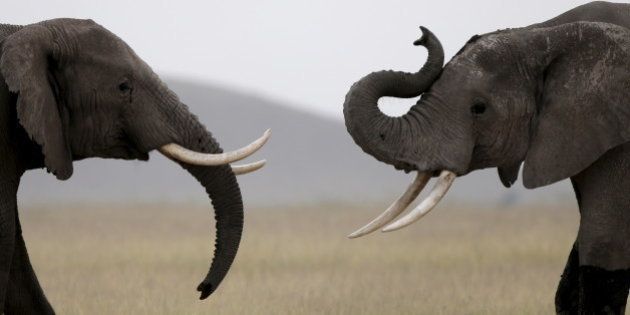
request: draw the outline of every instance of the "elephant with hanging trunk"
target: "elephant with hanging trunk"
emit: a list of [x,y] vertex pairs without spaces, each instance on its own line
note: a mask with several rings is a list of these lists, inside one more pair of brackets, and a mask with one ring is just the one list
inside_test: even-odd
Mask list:
[[[502,30],[474,37],[443,67],[444,53],[438,40],[428,29],[422,28],[423,37],[414,44],[425,46],[429,53],[427,62],[418,73],[383,71],[370,74],[353,85],[346,96],[344,112],[347,129],[357,144],[367,153],[397,169],[418,173],[406,192],[382,214],[349,237],[360,237],[381,228],[385,231],[397,230],[418,220],[430,211],[446,193],[456,178],[477,169],[496,167],[502,183],[507,187],[513,185],[523,162],[523,183],[528,188],[537,188],[570,177],[577,198],[581,217],[579,231],[556,293],[556,311],[560,314],[623,314],[630,284],[630,135],[630,5],[601,2],[594,2],[576,8],[546,22],[523,28]],[[376,101],[383,96],[414,97],[422,95],[420,99],[405,115],[391,118],[380,112]],[[395,220],[417,196],[430,178],[440,176],[428,197],[402,218]]]
[[73,174],[73,161],[92,157],[147,160],[149,151],[158,150],[183,167],[205,188],[215,210],[216,238],[214,256],[208,274],[197,288],[203,300],[214,291],[225,276],[237,253],[243,226],[243,206],[240,190],[235,175],[253,171],[263,166],[264,161],[238,166],[229,163],[245,158],[260,148],[269,139],[269,130],[260,138],[242,149],[224,153],[215,139],[178,98],[138,56],[121,39],[91,20],[56,19],[24,26],[0,25],[0,309],[5,314],[54,314],[53,310],[46,299],[30,264],[18,218],[16,195],[21,176],[27,170],[45,167],[59,179],[66,180]]

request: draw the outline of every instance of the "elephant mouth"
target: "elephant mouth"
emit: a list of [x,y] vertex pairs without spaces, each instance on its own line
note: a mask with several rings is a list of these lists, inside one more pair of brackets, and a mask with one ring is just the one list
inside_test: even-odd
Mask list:
[[[425,173],[430,175],[430,177],[438,177],[443,169],[423,169],[416,165],[408,162],[400,161],[396,161],[398,162],[393,163],[394,168],[399,171],[403,171],[404,173],[408,174],[412,172]],[[455,172],[459,176],[464,175],[469,172],[467,171],[463,173],[459,172]]]
[[113,159],[149,161],[149,151],[143,148],[135,141],[133,137],[123,130],[119,130],[114,133],[106,134],[105,136],[105,140],[100,142],[98,145],[94,145],[86,150],[83,148],[86,146],[73,143],[72,152],[74,160],[81,160],[93,157]]
[[122,131],[118,135],[114,137],[113,143],[95,148],[95,152],[97,157],[127,160],[134,160],[149,161],[149,150],[142,150],[139,146],[126,132]]
[[129,160],[136,160],[147,161],[149,160],[149,156],[148,152],[145,152],[138,149],[131,145],[122,145],[111,148],[110,152],[118,156],[114,158]]
[[73,160],[82,160],[88,158],[95,157],[111,159],[132,160],[149,161],[149,153],[141,151],[137,149],[132,146],[124,145],[117,145],[110,147],[96,150],[95,154],[83,155],[77,154],[73,154]]
[[417,171],[417,167],[409,163],[403,162],[397,162],[393,164],[393,165],[396,170],[403,171],[408,174],[409,173],[413,171]]

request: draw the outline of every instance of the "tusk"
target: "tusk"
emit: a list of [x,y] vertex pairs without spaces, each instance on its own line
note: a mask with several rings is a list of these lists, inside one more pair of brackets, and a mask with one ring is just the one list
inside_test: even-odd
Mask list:
[[384,232],[388,232],[400,229],[411,224],[420,219],[434,208],[439,202],[449,189],[456,177],[456,174],[452,172],[444,170],[441,173],[438,180],[429,195],[418,206],[405,216],[391,224],[385,227],[382,231]]
[[268,140],[271,134],[271,130],[267,129],[261,137],[248,145],[242,148],[236,150],[218,154],[213,154],[201,153],[187,149],[174,143],[167,144],[159,148],[159,151],[163,154],[173,159],[193,165],[214,166],[228,164],[246,158],[261,148]]
[[384,226],[397,217],[401,213],[416,199],[431,177],[429,173],[422,172],[418,172],[414,180],[403,194],[388,207],[384,212],[369,223],[347,236],[350,238],[355,238],[363,236],[372,232]]
[[261,160],[259,161],[247,164],[239,165],[231,165],[232,171],[233,171],[235,175],[241,175],[256,171],[263,167],[266,164],[266,160]]

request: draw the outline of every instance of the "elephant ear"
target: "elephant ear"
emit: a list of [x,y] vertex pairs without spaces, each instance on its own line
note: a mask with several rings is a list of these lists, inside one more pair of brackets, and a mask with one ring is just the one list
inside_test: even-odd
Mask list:
[[60,112],[52,86],[52,76],[49,70],[55,54],[52,33],[44,26],[35,24],[27,26],[7,37],[2,44],[2,54],[0,58],[0,70],[11,92],[18,93],[16,108],[18,121],[34,141],[41,146],[45,165],[48,171],[53,173],[58,179],[64,180],[70,177],[73,171],[72,162],[72,155],[64,134]]
[[546,56],[549,60],[541,80],[542,92],[538,105],[538,114],[532,121],[533,131],[529,149],[525,159],[523,174],[524,187],[534,188],[550,184],[577,174],[593,163],[607,151],[630,140],[630,98],[628,62],[630,58],[630,31],[607,24],[579,22],[576,27],[570,28],[566,25],[537,30],[545,35],[547,41],[556,41],[557,45],[565,44],[572,47],[556,48],[561,52],[554,56]]

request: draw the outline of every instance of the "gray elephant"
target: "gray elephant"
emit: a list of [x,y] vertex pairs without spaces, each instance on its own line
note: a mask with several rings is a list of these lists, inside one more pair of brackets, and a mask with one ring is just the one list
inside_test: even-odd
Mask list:
[[[456,178],[477,169],[496,167],[502,183],[507,187],[513,184],[523,163],[523,183],[528,188],[537,188],[570,177],[578,201],[581,218],[579,231],[556,293],[556,311],[560,314],[624,313],[630,281],[630,146],[630,5],[601,2],[594,2],[576,8],[546,22],[522,28],[502,30],[474,37],[443,67],[443,50],[437,38],[423,27],[423,37],[414,44],[425,46],[429,52],[428,60],[418,73],[383,71],[370,74],[353,85],[346,96],[344,112],[347,129],[357,144],[367,153],[399,170],[418,172],[416,178],[406,192],[381,215],[349,237],[359,237],[375,230],[392,231],[411,224],[429,212],[439,201]],[[421,96],[420,101],[401,117],[389,117],[380,112],[376,101],[382,96],[411,97]],[[431,176],[439,176],[436,185],[427,198],[408,214],[394,221],[416,197]]]
[[16,195],[21,176],[27,170],[45,167],[59,179],[65,180],[73,174],[73,161],[92,157],[148,160],[148,152],[156,149],[178,163],[200,182],[212,200],[216,221],[216,240],[214,256],[208,273],[197,289],[203,300],[214,291],[227,273],[237,253],[243,225],[243,203],[235,174],[250,172],[261,167],[265,161],[230,168],[229,163],[245,158],[260,148],[269,137],[269,130],[260,138],[242,149],[224,153],[215,139],[178,98],[136,54],[119,38],[91,20],[56,19],[24,26],[0,25],[0,106],[0,230],[0,309],[6,314],[54,314],[53,310],[44,295],[29,261],[18,218]]

